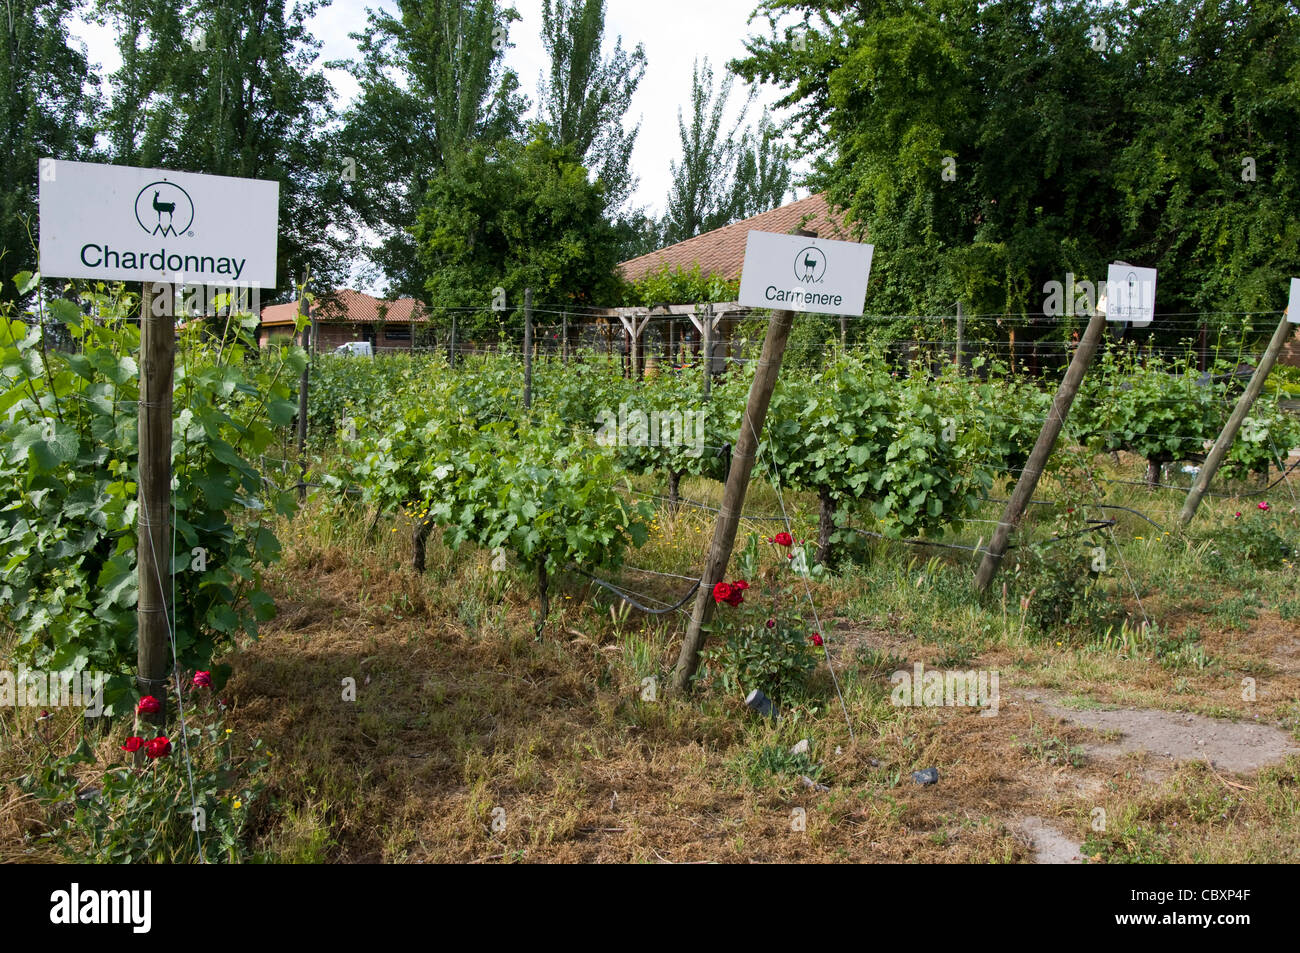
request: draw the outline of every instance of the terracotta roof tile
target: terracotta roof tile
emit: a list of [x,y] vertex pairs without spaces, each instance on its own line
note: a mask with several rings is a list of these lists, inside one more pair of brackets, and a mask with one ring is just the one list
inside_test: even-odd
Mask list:
[[842,214],[829,207],[824,192],[809,197],[697,236],[645,255],[621,263],[618,267],[625,279],[634,281],[667,265],[672,269],[690,270],[697,262],[705,275],[714,274],[730,280],[740,277],[748,232],[752,230],[787,234],[801,228],[814,231],[820,239],[855,240],[844,223]]

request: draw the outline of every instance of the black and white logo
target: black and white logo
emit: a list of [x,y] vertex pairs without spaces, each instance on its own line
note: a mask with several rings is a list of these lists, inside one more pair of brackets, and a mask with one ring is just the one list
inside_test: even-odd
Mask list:
[[827,265],[825,254],[819,249],[813,246],[808,246],[798,253],[794,262],[794,270],[797,281],[804,284],[812,284],[821,283],[825,276]]
[[140,227],[151,235],[172,236],[177,237],[188,233],[194,218],[193,202],[187,192],[177,184],[163,180],[148,184],[140,191],[135,202],[135,214]]

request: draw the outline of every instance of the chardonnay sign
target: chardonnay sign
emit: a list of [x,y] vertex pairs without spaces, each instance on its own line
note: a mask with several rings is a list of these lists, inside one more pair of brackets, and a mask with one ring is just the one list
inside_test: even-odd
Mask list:
[[276,286],[279,182],[47,159],[40,164],[39,193],[40,269],[43,276],[118,281],[160,281],[191,285],[240,285],[269,288]]
[[854,316],[862,315],[873,250],[873,245],[753,231],[748,232],[738,303],[751,307]]

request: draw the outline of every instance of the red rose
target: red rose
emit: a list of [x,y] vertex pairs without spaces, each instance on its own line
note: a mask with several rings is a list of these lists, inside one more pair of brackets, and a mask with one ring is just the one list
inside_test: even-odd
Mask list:
[[774,542],[779,545],[786,547],[789,547],[793,545],[793,539],[790,533],[784,531],[777,534],[774,538]]
[[165,758],[170,754],[172,745],[169,740],[164,736],[160,736],[148,742],[145,746],[145,753],[150,759]]
[[743,591],[751,587],[745,580],[736,580],[731,585],[733,589]]
[[1267,511],[1270,509],[1270,505],[1266,502],[1261,502],[1258,504],[1258,508],[1262,511]]
[[775,619],[769,618],[766,623],[766,627],[770,629],[775,627]]
[[126,739],[126,743],[121,746],[122,750],[133,753],[139,750],[145,743],[141,737],[133,736]]
[[212,683],[210,671],[197,671],[193,678],[193,683],[194,687],[211,687]]
[[1240,518],[1243,514],[1239,511],[1235,513],[1235,517],[1233,518]]
[[161,704],[154,696],[144,696],[137,705],[137,713],[142,714],[157,714],[161,709]]
[[728,584],[724,582],[718,582],[713,589],[713,596],[716,604],[725,601],[730,603],[733,593],[732,587]]
[[815,633],[810,636],[810,640],[814,646],[821,647],[823,644],[823,639],[821,635],[817,633]]

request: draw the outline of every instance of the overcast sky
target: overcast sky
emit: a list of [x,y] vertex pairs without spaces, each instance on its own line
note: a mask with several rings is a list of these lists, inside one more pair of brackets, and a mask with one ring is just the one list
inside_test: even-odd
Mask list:
[[[634,172],[640,180],[634,202],[662,214],[670,182],[669,162],[678,158],[680,145],[677,123],[678,107],[689,102],[693,60],[708,57],[719,79],[729,58],[744,55],[743,40],[751,30],[746,21],[758,0],[608,0],[606,22],[606,48],[612,48],[614,38],[621,35],[625,50],[643,42],[649,63],[624,125],[630,127],[642,121],[633,159]],[[512,25],[506,63],[518,73],[522,87],[536,103],[536,86],[547,61],[540,37],[542,0],[513,0],[523,19]],[[360,0],[335,0],[312,20],[313,33],[323,44],[320,61],[354,58],[357,45],[347,34],[364,29],[367,6],[395,9],[395,3]],[[85,41],[92,61],[101,65],[104,76],[120,65],[111,29],[80,23],[73,31]],[[343,71],[327,71],[339,95],[340,109],[356,95],[356,83]],[[762,105],[776,101],[779,90],[761,87],[750,111],[750,122],[756,121]],[[745,88],[738,79],[732,93],[733,111],[744,100]],[[757,32],[767,31],[767,19],[756,19],[751,29]]]

